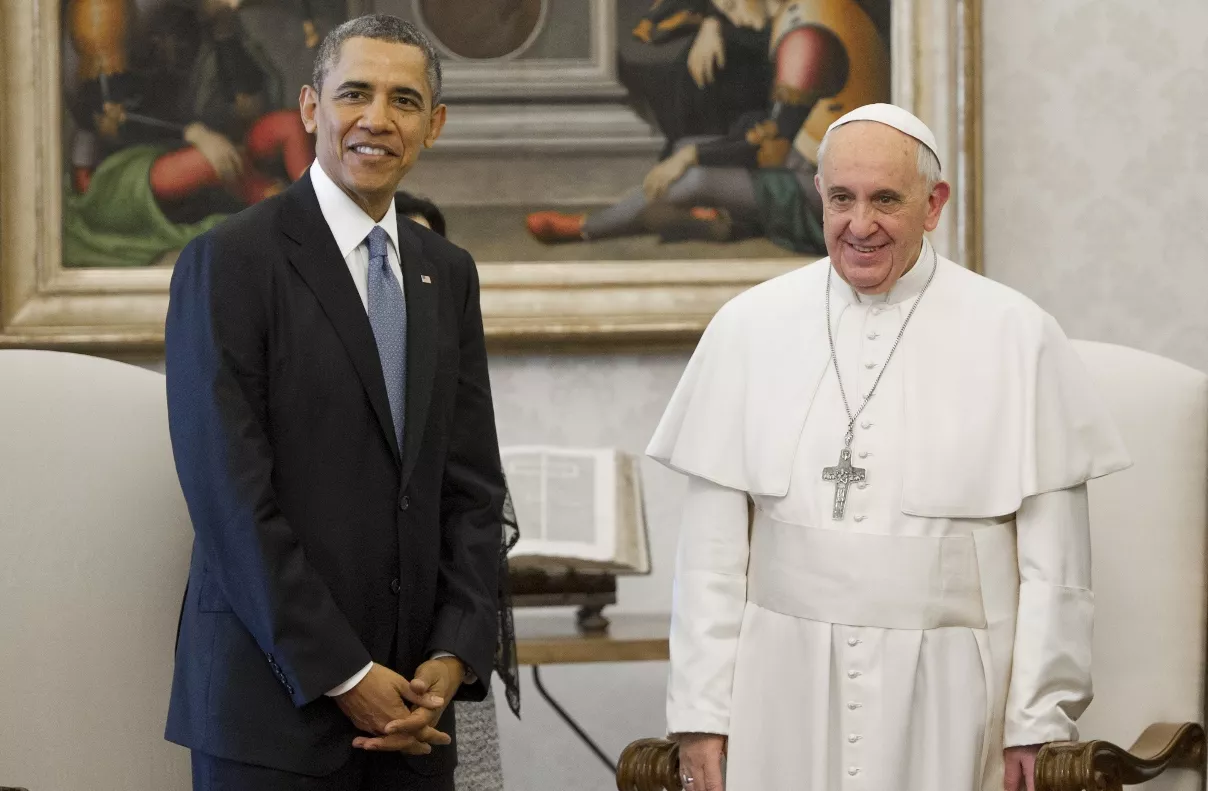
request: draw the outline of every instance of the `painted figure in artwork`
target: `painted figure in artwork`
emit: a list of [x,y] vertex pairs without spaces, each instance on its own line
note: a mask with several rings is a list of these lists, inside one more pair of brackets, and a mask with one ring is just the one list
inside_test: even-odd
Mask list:
[[242,0],[195,0],[162,3],[146,12],[137,31],[129,0],[68,0],[64,20],[78,60],[71,158],[71,187],[64,196],[64,261],[66,265],[112,266],[146,265],[218,222],[223,216],[276,193],[301,176],[314,157],[312,138],[303,129],[297,110],[284,109],[281,80],[270,60],[243,31],[237,13]]
[[631,37],[642,46],[625,46],[619,50],[618,77],[667,142],[659,159],[667,157],[683,137],[725,135],[744,114],[764,110],[773,70],[768,57],[771,31],[764,14],[745,14],[746,6],[727,11],[725,2],[716,4],[708,0],[652,0],[649,8],[632,28]]
[[733,24],[751,28],[771,27],[769,55],[774,71],[767,107],[739,118],[727,136],[685,137],[676,142],[671,153],[649,171],[642,186],[612,206],[586,215],[544,210],[527,216],[528,230],[538,241],[556,243],[658,233],[666,240],[687,239],[727,241],[762,235],[786,249],[812,254],[825,249],[821,228],[821,201],[813,185],[818,145],[829,124],[852,108],[889,99],[890,64],[885,12],[866,0],[713,0],[714,7],[726,14]]

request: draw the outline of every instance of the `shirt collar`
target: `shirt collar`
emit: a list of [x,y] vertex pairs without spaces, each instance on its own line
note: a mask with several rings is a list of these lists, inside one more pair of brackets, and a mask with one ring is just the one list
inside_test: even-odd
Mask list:
[[879,303],[896,304],[913,299],[919,295],[937,264],[934,251],[928,239],[924,238],[919,257],[913,267],[901,277],[887,293],[875,295],[861,295],[835,274],[831,276],[831,289],[851,305],[866,305]]
[[350,253],[364,242],[370,231],[376,225],[380,225],[387,233],[397,253],[399,249],[398,224],[395,203],[391,200],[386,213],[380,222],[375,223],[325,172],[316,158],[310,168],[311,181],[322,213],[334,237],[342,257],[347,258]]

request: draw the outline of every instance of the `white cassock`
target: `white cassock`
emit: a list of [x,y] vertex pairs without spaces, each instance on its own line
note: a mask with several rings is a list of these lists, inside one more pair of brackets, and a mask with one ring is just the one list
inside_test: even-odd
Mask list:
[[[851,463],[866,470],[866,481],[851,487],[842,519],[833,519],[835,483],[823,481],[822,468],[837,465],[847,420],[829,353],[823,306],[829,261],[818,262],[752,289],[728,303],[709,325],[648,448],[649,455],[690,476],[675,582],[667,731],[729,734],[727,788],[731,791],[836,791],[846,789],[913,791],[1001,791],[1003,747],[1077,738],[1074,722],[1091,700],[1090,656],[1093,614],[1086,480],[1128,467],[1127,453],[1070,345],[1055,321],[1022,295],[939,258],[926,243],[918,262],[885,297],[861,297],[834,275],[830,305],[839,366],[853,411],[871,388],[913,303],[934,269],[934,277],[855,430]],[[755,508],[748,528],[748,495]]]

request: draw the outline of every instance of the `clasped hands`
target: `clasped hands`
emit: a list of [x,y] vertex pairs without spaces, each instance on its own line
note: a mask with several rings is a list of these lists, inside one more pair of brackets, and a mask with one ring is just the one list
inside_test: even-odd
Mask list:
[[462,682],[464,670],[459,660],[452,657],[442,657],[427,661],[418,667],[412,681],[375,662],[366,676],[352,689],[333,700],[359,731],[369,735],[356,737],[352,742],[355,748],[371,751],[392,751],[415,755],[429,754],[434,745],[447,745],[452,741],[449,735],[436,729],[436,724]]

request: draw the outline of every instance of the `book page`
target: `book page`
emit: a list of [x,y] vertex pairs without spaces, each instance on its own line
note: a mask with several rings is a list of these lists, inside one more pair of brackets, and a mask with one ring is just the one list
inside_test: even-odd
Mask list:
[[640,502],[640,484],[634,477],[633,460],[614,449],[579,449],[542,446],[512,446],[501,450],[521,536],[510,556],[510,564],[518,568],[534,566],[552,571],[568,568],[618,572],[644,572],[649,566],[644,519]]

